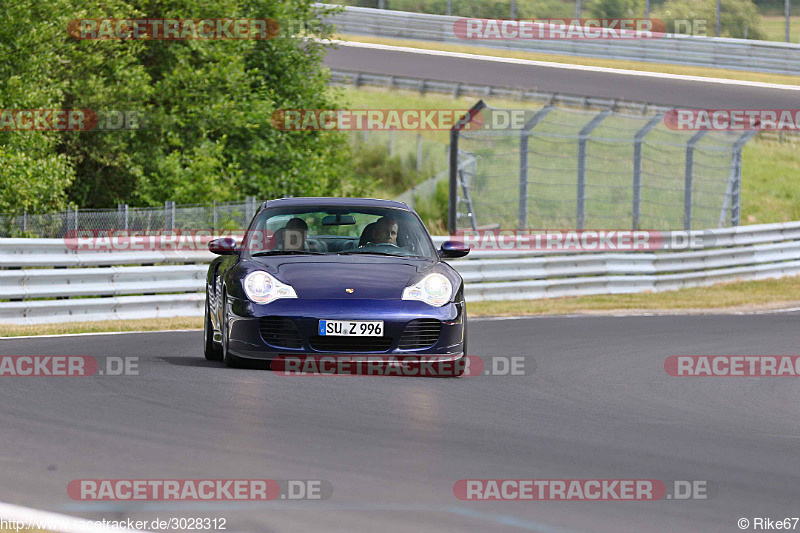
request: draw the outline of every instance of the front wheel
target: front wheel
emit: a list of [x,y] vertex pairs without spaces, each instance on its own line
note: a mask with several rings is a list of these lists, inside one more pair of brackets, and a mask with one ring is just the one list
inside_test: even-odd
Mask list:
[[208,293],[206,293],[206,298],[204,318],[204,354],[206,359],[210,361],[221,361],[223,358],[222,349],[213,340],[213,327],[210,316],[209,301]]
[[227,296],[223,291],[221,328],[222,332],[222,359],[226,366],[231,367],[238,367],[239,360],[229,352],[229,330],[228,307]]

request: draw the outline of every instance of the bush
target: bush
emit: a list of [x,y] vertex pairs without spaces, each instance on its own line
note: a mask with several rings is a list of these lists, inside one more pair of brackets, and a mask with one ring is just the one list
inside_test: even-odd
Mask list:
[[449,183],[446,179],[437,183],[434,195],[429,198],[415,198],[415,209],[425,224],[432,235],[444,235],[448,233],[447,224],[449,205]]
[[356,177],[371,183],[384,194],[396,195],[414,186],[421,178],[415,168],[416,164],[414,154],[408,154],[404,157],[397,155],[390,157],[388,147],[382,144],[361,143],[354,148],[354,170]]
[[[721,4],[720,19],[720,37],[744,38],[745,26],[747,26],[747,39],[763,39],[765,35],[760,25],[761,17],[757,7],[751,0],[723,0]],[[715,29],[715,18],[716,4],[715,0],[667,0],[654,16],[663,20],[666,24],[667,32],[675,32],[675,20],[697,20],[706,21],[706,34],[714,37]],[[678,27],[678,33],[684,32]]]
[[643,15],[644,9],[644,3],[640,0],[592,0],[587,7],[592,17],[599,18],[632,18]]

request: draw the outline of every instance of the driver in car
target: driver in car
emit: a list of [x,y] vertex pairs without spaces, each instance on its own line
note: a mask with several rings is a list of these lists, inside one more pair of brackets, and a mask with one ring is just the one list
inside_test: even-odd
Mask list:
[[389,244],[397,246],[398,227],[398,223],[390,217],[382,217],[375,223],[377,224],[373,232],[373,244]]
[[285,250],[308,250],[306,239],[308,228],[307,222],[300,218],[297,217],[290,219],[282,230],[282,248]]

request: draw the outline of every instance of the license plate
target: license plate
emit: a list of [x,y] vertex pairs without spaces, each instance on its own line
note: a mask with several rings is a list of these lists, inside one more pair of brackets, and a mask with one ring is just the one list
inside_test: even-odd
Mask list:
[[378,337],[383,336],[384,326],[384,321],[350,321],[328,320],[319,320],[319,336],[371,336]]

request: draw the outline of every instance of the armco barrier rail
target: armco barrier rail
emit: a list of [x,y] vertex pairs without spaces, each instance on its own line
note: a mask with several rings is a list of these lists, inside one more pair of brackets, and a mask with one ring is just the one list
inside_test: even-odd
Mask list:
[[337,26],[338,33],[429,41],[515,50],[600,58],[667,63],[797,75],[800,71],[800,44],[669,34],[665,37],[652,39],[552,40],[515,39],[507,40],[467,40],[458,38],[453,31],[453,25],[460,17],[354,7],[348,6],[340,13],[333,15],[330,20]]
[[[451,261],[465,279],[467,301],[546,298],[550,297],[671,290],[686,287],[708,285],[722,281],[773,278],[800,274],[800,221],[781,224],[753,225],[706,231],[664,233],[664,239],[701,237],[712,244],[705,249],[677,252],[640,252],[618,253],[590,252],[572,253],[517,250],[473,250],[467,258]],[[69,249],[61,239],[0,239],[0,323],[26,324],[203,315],[206,264],[214,257],[206,251],[120,252],[77,252]],[[448,237],[434,237],[437,246]]]

